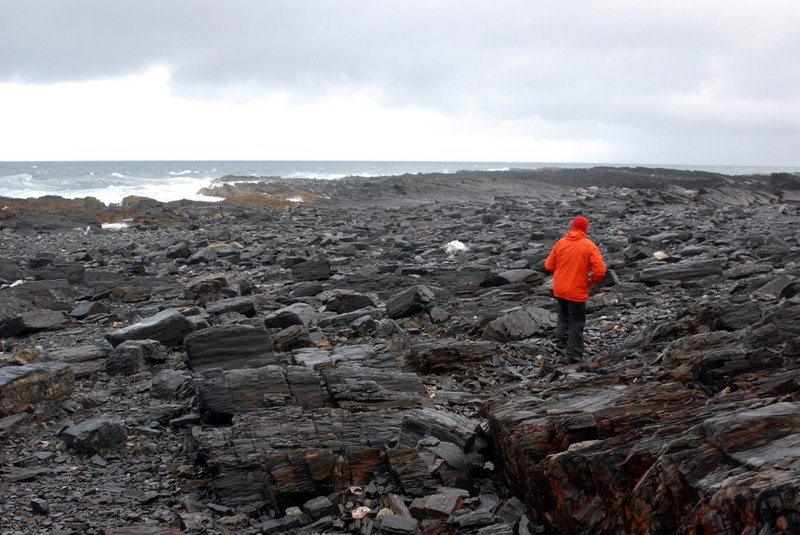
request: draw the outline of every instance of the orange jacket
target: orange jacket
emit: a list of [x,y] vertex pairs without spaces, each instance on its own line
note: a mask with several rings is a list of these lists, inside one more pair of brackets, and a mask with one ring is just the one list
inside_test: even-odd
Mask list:
[[606,273],[606,266],[599,248],[586,235],[583,231],[573,229],[555,244],[545,263],[545,269],[554,273],[553,288],[554,296],[572,301],[581,302],[587,301],[589,296],[589,283],[598,283],[603,279]]

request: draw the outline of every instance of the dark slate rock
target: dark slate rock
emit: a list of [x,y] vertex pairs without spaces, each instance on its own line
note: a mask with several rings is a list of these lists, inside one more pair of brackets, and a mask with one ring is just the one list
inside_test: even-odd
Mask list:
[[485,361],[500,353],[500,345],[493,341],[463,341],[452,339],[444,339],[434,342],[417,344],[411,347],[406,358],[407,365],[424,373],[439,373],[451,371],[472,363]]
[[523,282],[532,285],[539,285],[545,280],[542,274],[536,271],[529,269],[513,269],[500,273],[498,276],[509,284],[513,284]]
[[296,264],[291,267],[291,272],[296,281],[315,281],[326,280],[331,277],[331,270],[330,263],[326,260],[320,260],[318,261],[309,261]]
[[69,310],[71,302],[75,301],[84,294],[73,284],[63,279],[56,280],[34,281],[26,281],[22,284],[14,287],[3,290],[3,294],[28,302],[33,306],[29,308],[44,308],[54,310]]
[[555,314],[538,307],[526,307],[506,314],[490,322],[485,328],[482,335],[483,339],[503,342],[526,339],[537,335],[541,336],[552,330],[556,326],[557,318]]
[[463,499],[469,496],[469,493],[461,490],[453,489],[447,489],[440,492],[415,499],[409,508],[411,513],[415,518],[442,519],[448,519],[456,510],[463,508]]
[[0,337],[16,336],[24,331],[24,323],[22,319],[22,314],[31,308],[31,304],[27,302],[10,295],[3,295],[0,301]]
[[289,533],[300,527],[302,523],[302,519],[296,516],[286,515],[280,518],[268,520],[254,526],[261,531],[259,532],[264,535],[271,535]]
[[232,312],[236,312],[248,317],[254,317],[258,311],[255,299],[252,297],[234,297],[236,298],[223,299],[209,303],[206,307],[206,311],[213,316],[225,314]]
[[267,407],[286,406],[292,396],[284,370],[278,366],[266,366],[253,369],[236,369],[227,371],[211,370],[200,374],[195,380],[195,388],[200,411],[206,420],[212,422],[229,420],[233,415],[245,412],[250,412]]
[[273,343],[266,329],[247,325],[222,325],[200,330],[186,336],[185,343],[189,366],[196,371],[212,368],[232,369],[260,367],[275,363],[273,352]]
[[18,428],[19,426],[27,424],[31,420],[31,415],[26,412],[22,412],[18,413],[12,414],[0,418],[0,440],[4,439],[10,432]]
[[342,327],[350,325],[354,322],[366,316],[374,319],[378,319],[384,314],[380,310],[373,308],[366,308],[350,312],[344,313],[331,316],[323,317],[317,320],[317,324],[320,328],[335,327]]
[[202,304],[219,299],[225,295],[225,290],[230,287],[229,281],[224,275],[218,274],[203,276],[194,279],[187,284],[184,290],[184,299],[195,301]]
[[[495,524],[496,520],[492,512],[485,509],[472,510],[464,509],[459,511],[455,511],[450,519],[449,524],[456,526],[462,530],[478,528]],[[505,525],[509,535],[514,534],[508,525]]]
[[24,278],[24,273],[17,260],[9,258],[0,258],[0,278],[10,281],[15,281]]
[[415,518],[398,515],[388,515],[382,519],[379,532],[382,535],[416,535],[419,522]]
[[33,257],[28,260],[28,266],[33,269],[36,269],[51,265],[52,265],[55,257],[52,253],[38,253],[37,256]]
[[166,349],[162,344],[155,340],[127,340],[118,345],[110,354],[106,363],[106,371],[112,375],[132,375],[149,369],[149,363],[156,363],[166,361],[168,357]]
[[722,274],[722,265],[721,261],[715,259],[692,262],[685,261],[672,264],[660,264],[648,266],[641,271],[639,275],[639,280],[646,283],[657,283],[663,281],[687,281]]
[[68,348],[52,350],[46,353],[46,359],[61,362],[68,364],[73,371],[75,378],[84,378],[101,371],[105,370],[106,359],[112,348],[107,344],[101,345],[81,345]]
[[433,437],[442,441],[457,444],[462,450],[466,451],[472,447],[476,440],[479,428],[479,422],[466,416],[433,408],[423,408],[410,411],[404,415],[397,445],[413,448],[417,447],[417,443],[426,437]]
[[424,385],[417,374],[400,372],[395,370],[374,369],[366,367],[349,365],[340,365],[333,369],[323,369],[322,373],[328,390],[339,407],[350,409],[409,408],[420,407],[427,400],[427,392]]
[[98,314],[105,314],[110,312],[109,307],[100,302],[85,301],[76,304],[76,306],[69,312],[69,316],[79,320],[84,319],[90,316]]
[[196,325],[175,309],[166,309],[153,316],[133,325],[118,330],[107,335],[108,341],[115,347],[127,340],[156,340],[169,347],[180,344],[188,334],[194,331]]
[[64,279],[73,284],[82,283],[84,279],[85,267],[81,264],[54,264],[33,270],[32,273],[37,280]]
[[357,335],[364,336],[368,336],[374,333],[378,327],[378,323],[371,315],[363,315],[350,322],[350,326]]
[[425,462],[421,457],[419,452],[414,449],[394,449],[387,452],[387,456],[392,473],[399,481],[404,493],[416,497],[426,496],[434,493],[438,485]]
[[333,290],[324,297],[326,298],[321,297],[328,310],[341,314],[358,310],[369,307],[375,307],[376,305],[372,298],[361,293],[350,290]]
[[317,281],[307,281],[305,282],[300,282],[293,286],[289,296],[294,298],[301,297],[311,297],[323,292],[323,287],[321,283]]
[[43,401],[60,400],[66,399],[72,394],[74,386],[74,375],[72,370],[67,364],[51,362],[29,364],[21,366],[7,366],[0,368],[0,416],[22,411]]
[[714,322],[714,328],[722,330],[735,331],[757,323],[761,320],[762,312],[757,303],[747,302],[733,306],[726,310],[722,311]]
[[155,398],[167,400],[175,400],[187,397],[192,391],[192,387],[191,378],[186,374],[180,371],[171,369],[163,369],[152,378],[150,395]]
[[181,241],[171,246],[167,249],[165,254],[166,258],[175,259],[183,259],[187,258],[192,254],[189,246],[187,242]]
[[57,330],[63,327],[67,320],[63,313],[58,311],[41,309],[36,309],[24,312],[19,316],[22,323],[20,334],[30,333],[42,331]]
[[89,228],[99,230],[102,228],[101,223],[94,217],[78,215],[66,215],[53,214],[31,210],[27,210],[17,213],[12,217],[3,220],[3,226],[15,229],[19,231],[28,231],[39,230],[43,231],[81,229]]
[[762,284],[758,284],[756,288],[752,289],[751,293],[757,296],[774,299],[780,296],[787,287],[795,281],[793,277],[784,274],[778,277],[772,278]]
[[72,448],[79,452],[92,455],[99,452],[116,449],[127,440],[127,430],[121,419],[104,416],[99,416],[68,427],[59,433],[60,437]]
[[386,303],[386,311],[389,318],[394,319],[411,316],[425,310],[434,298],[434,294],[432,290],[426,286],[422,285],[417,285],[402,291],[390,297]]
[[126,278],[121,274],[112,272],[97,270],[87,270],[84,275],[84,279],[83,284],[88,287],[92,288],[96,291],[100,290],[109,289],[122,285],[126,282]]
[[130,286],[119,286],[114,288],[113,295],[120,301],[124,303],[134,303],[147,301],[151,299],[151,289],[146,287],[128,285]]
[[315,521],[325,516],[338,513],[338,507],[326,496],[321,496],[312,499],[304,503],[302,507],[305,514],[313,521]]
[[317,314],[312,306],[305,303],[295,303],[291,305],[278,310],[266,316],[264,323],[267,328],[276,328],[280,329],[288,327],[292,325],[301,325],[308,327],[313,323]]
[[206,264],[211,263],[215,261],[219,255],[215,249],[209,247],[205,247],[197,251],[190,256],[186,261],[188,265],[193,265]]
[[275,346],[278,350],[285,352],[306,347],[311,347],[313,344],[307,330],[301,325],[292,325],[273,334],[272,339]]

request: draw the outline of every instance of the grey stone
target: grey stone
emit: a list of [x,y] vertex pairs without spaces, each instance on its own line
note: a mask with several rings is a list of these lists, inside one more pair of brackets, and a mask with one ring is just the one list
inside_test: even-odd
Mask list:
[[175,309],[166,309],[149,318],[132,325],[113,332],[106,336],[108,340],[115,347],[127,340],[156,340],[169,347],[180,344],[187,335],[194,331],[195,326],[192,322]]
[[266,329],[249,325],[223,325],[206,328],[188,335],[185,340],[185,347],[188,359],[187,363],[193,370],[198,371],[211,368],[231,369],[260,367],[275,363],[273,352],[274,347],[271,339]]
[[91,455],[100,452],[115,449],[124,443],[127,438],[126,427],[120,419],[106,416],[101,416],[86,420],[80,423],[68,427],[59,433],[60,437],[72,448],[79,452]]
[[27,364],[23,366],[7,366],[0,368],[0,416],[20,412],[43,401],[64,400],[72,394],[74,387],[74,373],[67,364],[52,362]]

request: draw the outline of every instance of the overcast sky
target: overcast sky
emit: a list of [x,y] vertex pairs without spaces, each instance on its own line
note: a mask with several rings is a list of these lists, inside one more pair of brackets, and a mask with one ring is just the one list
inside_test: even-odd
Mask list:
[[173,159],[438,160],[800,166],[800,0],[335,0],[0,0],[0,160]]

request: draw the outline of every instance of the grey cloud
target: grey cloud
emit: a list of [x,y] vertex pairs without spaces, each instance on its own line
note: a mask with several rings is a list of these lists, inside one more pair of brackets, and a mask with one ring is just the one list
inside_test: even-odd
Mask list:
[[[628,131],[631,139],[656,129],[678,136],[711,136],[709,129],[756,123],[773,123],[790,136],[800,133],[798,106],[800,95],[800,43],[800,5],[788,0],[734,4],[728,1],[548,0],[407,0],[401,1],[213,0],[0,0],[0,80],[39,83],[95,79],[137,73],[156,63],[170,67],[172,89],[179,94],[203,98],[221,98],[232,88],[255,97],[271,90],[285,91],[295,99],[317,99],[327,92],[367,90],[385,106],[413,106],[453,114],[472,114],[494,121],[528,121],[539,133],[564,131],[577,125],[600,136]],[[681,104],[711,88],[721,104],[730,103],[730,116],[709,113],[687,114]],[[783,117],[775,120],[747,118],[763,101],[787,110]],[[763,135],[764,125],[750,124],[752,136]],[[729,143],[743,142],[732,135]]]

